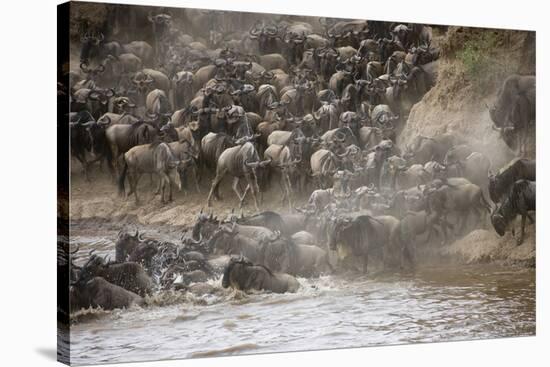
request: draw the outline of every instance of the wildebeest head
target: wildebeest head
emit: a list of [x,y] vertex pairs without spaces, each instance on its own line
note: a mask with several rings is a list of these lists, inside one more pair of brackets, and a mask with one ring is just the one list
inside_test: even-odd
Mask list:
[[209,215],[205,213],[204,214],[202,208],[197,217],[197,219],[192,229],[192,238],[195,240],[199,240],[201,237],[206,238],[210,238],[213,232],[218,228],[219,224],[218,219],[212,213]]
[[317,70],[325,80],[328,80],[336,65],[339,56],[339,52],[336,48],[330,47],[332,48],[321,48],[315,49],[313,53],[313,57],[315,64]]
[[231,67],[227,70],[229,75],[237,79],[238,80],[245,80],[246,72],[247,72],[252,69],[253,65],[252,62],[240,61],[235,61],[230,64]]
[[100,44],[104,39],[103,33],[93,32],[86,32],[81,35],[81,45],[80,61],[85,63],[89,61],[89,59],[98,55],[99,51]]
[[144,241],[143,234],[144,233],[140,234],[137,228],[134,234],[124,231],[119,231],[115,245],[115,262],[122,262],[126,261],[128,255],[132,253],[139,244]]
[[218,227],[213,231],[211,236],[208,241],[207,246],[209,248],[215,253],[226,253],[230,252],[232,240],[238,233],[235,227],[237,222],[233,222],[233,225],[225,224],[218,224]]
[[339,243],[346,242],[350,234],[349,231],[353,226],[353,222],[352,218],[346,217],[331,217],[329,222],[329,226],[327,226],[329,242],[329,248],[332,250],[336,250]]
[[91,81],[95,81],[99,75],[103,73],[105,70],[105,65],[101,64],[94,68],[90,68],[87,62],[81,62],[80,67],[80,68],[85,75],[86,73],[86,79]]
[[265,26],[259,21],[253,25],[253,26],[249,31],[249,37],[252,39],[257,39],[260,51],[264,53],[271,51],[270,47],[280,36],[278,27],[271,25]]
[[498,208],[491,216],[491,222],[495,230],[499,236],[503,236],[505,233],[507,225],[507,223],[505,219],[502,215],[498,213]]
[[83,266],[79,274],[79,280],[86,281],[91,280],[95,276],[101,273],[104,268],[108,265],[106,261],[107,257],[103,258],[97,255],[92,254],[88,260]]
[[505,81],[498,91],[497,98],[493,106],[489,107],[489,114],[496,127],[505,127],[511,125],[509,119],[519,93],[519,87],[517,78],[512,78],[512,77],[505,80]]
[[242,256],[240,257],[232,257],[224,270],[222,281],[222,287],[227,288],[231,286],[239,289],[243,289],[243,285],[250,284],[250,278],[254,276],[253,269],[260,267],[264,269],[268,274],[273,275],[273,273],[266,267],[260,266],[256,266],[249,260]]
[[88,100],[94,101],[99,103],[104,106],[108,104],[110,99],[115,95],[114,89],[110,88],[111,89],[93,89],[88,95]]
[[118,113],[122,113],[127,112],[132,109],[136,107],[136,106],[128,97],[124,97],[120,96],[122,97],[117,97],[113,99],[113,106],[115,110],[114,112]]
[[159,35],[163,35],[164,34],[169,30],[171,23],[172,18],[170,14],[168,13],[162,13],[155,15],[150,14],[149,12],[148,19],[152,24],[153,22],[155,32]]
[[139,93],[144,94],[148,91],[153,89],[154,87],[154,80],[151,76],[147,74],[142,72],[137,72],[132,80],[132,82],[137,89]]
[[406,47],[410,30],[407,26],[403,24],[399,24],[392,30],[392,34],[395,35],[400,42],[404,47]]

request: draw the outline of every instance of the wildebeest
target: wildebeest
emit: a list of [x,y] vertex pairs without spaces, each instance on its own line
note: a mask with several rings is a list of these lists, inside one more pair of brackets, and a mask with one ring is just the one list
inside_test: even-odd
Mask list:
[[119,193],[124,194],[125,192],[124,182],[127,175],[130,186],[130,191],[126,194],[128,196],[134,193],[136,204],[139,204],[139,199],[137,193],[137,189],[140,177],[144,173],[157,174],[160,180],[156,194],[160,193],[161,199],[161,203],[165,203],[165,192],[167,188],[169,192],[168,200],[172,201],[172,191],[174,185],[181,191],[181,185],[180,176],[177,171],[181,161],[176,158],[167,143],[162,143],[155,144],[148,144],[136,146],[132,148],[124,154],[124,166],[121,174],[118,180]]
[[140,242],[144,240],[142,236],[137,229],[134,234],[122,230],[118,233],[115,245],[115,261],[120,263],[125,262],[130,254],[136,249]]
[[232,287],[241,290],[266,290],[276,293],[295,292],[300,288],[300,283],[291,275],[283,273],[274,273],[266,267],[261,265],[255,265],[247,259],[241,258],[240,259],[232,258],[227,266],[226,266],[222,280],[222,286],[225,288]]
[[[517,216],[521,214],[521,231],[520,235],[517,239],[517,245],[522,245],[524,238],[526,217],[534,224],[534,220],[528,212],[536,210],[536,182],[527,180],[517,180],[512,186],[507,197],[504,200],[501,205],[497,207],[491,216],[491,221],[496,232],[501,236],[503,236],[510,222],[514,221]],[[513,235],[516,232],[512,230]]]
[[273,270],[285,272],[297,276],[307,277],[316,276],[332,272],[332,268],[330,264],[327,252],[319,247],[314,245],[298,244],[291,240],[278,235],[273,238],[265,238],[262,242],[262,264]]
[[429,174],[424,168],[421,164],[417,164],[407,167],[403,165],[399,165],[391,163],[389,165],[390,172],[392,179],[392,187],[397,191],[406,189],[427,183],[430,179]]
[[[260,161],[258,154],[254,145],[250,142],[245,142],[244,144],[226,149],[219,157],[216,169],[216,176],[213,181],[207,200],[207,205],[210,206],[212,197],[214,195],[219,198],[218,187],[221,181],[226,174],[233,176],[233,183],[232,187],[237,196],[241,207],[249,189],[253,197],[255,208],[259,211],[258,202],[258,196],[260,193],[257,176],[259,170],[269,164],[270,160]],[[247,187],[242,195],[238,189],[239,181],[242,177],[246,179]]]
[[71,155],[77,159],[82,165],[86,180],[89,180],[88,169],[89,163],[87,160],[87,156],[92,150],[92,145],[93,141],[88,129],[95,121],[88,111],[84,110],[77,113],[74,112],[70,113],[69,119],[70,133],[70,139]]
[[281,215],[273,211],[264,211],[259,213],[247,216],[243,216],[236,218],[236,222],[240,225],[253,226],[260,226],[265,227],[273,231],[279,231],[285,237],[289,232],[286,227],[286,225],[281,216]]
[[339,217],[331,219],[333,223],[329,232],[329,249],[337,251],[339,262],[351,261],[355,260],[361,271],[366,272],[370,252],[382,252],[383,261],[385,266],[392,266],[397,262],[399,266],[403,266],[404,256],[408,255],[410,261],[410,251],[400,243],[399,228],[400,221],[392,216],[384,216],[372,217],[368,215],[362,215],[354,217]]
[[256,263],[262,263],[263,259],[262,246],[259,238],[253,238],[242,234],[234,227],[221,226],[213,232],[212,236],[208,241],[208,247],[212,248],[214,254],[237,255],[241,255],[245,256],[252,261]]
[[144,299],[138,295],[121,287],[111,283],[101,277],[94,277],[87,280],[80,280],[74,283],[70,290],[71,312],[84,308],[94,307],[99,307],[105,310],[110,310],[120,308],[127,308],[133,305],[144,305]]
[[489,173],[489,194],[492,201],[496,203],[499,202],[502,196],[509,192],[512,185],[517,181],[523,179],[531,181],[536,181],[536,161],[523,158],[515,158],[504,167],[499,170],[499,172],[495,174]]
[[130,262],[117,263],[107,262],[102,258],[96,255],[92,255],[82,267],[79,275],[79,279],[85,281],[98,276],[103,278],[109,282],[142,296],[152,293],[153,283],[151,279],[147,274],[142,266],[136,263]]
[[428,211],[435,211],[438,215],[443,216],[445,221],[447,221],[447,216],[450,212],[454,212],[458,215],[458,219],[461,223],[459,229],[459,233],[463,233],[466,227],[469,213],[472,212],[476,214],[478,223],[484,218],[484,212],[491,212],[491,207],[483,195],[481,188],[465,179],[461,178],[462,184],[451,183],[449,180],[444,181],[434,180],[429,188],[424,189],[427,199],[428,207]]
[[500,129],[508,127],[513,127],[516,132],[519,142],[518,146],[520,154],[525,152],[527,133],[529,129],[536,119],[536,77],[531,75],[522,76],[520,75],[512,75],[505,79],[498,93],[496,102],[489,110],[490,116],[496,127]]
[[143,121],[139,121],[130,125],[118,125],[120,124],[109,126],[105,131],[105,135],[111,151],[111,157],[117,168],[118,168],[118,161],[120,156],[135,146],[151,143],[155,140],[158,134],[157,130],[151,125]]

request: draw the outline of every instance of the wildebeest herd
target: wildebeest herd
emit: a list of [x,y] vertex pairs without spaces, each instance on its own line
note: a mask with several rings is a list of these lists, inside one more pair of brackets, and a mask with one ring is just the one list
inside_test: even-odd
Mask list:
[[[123,200],[132,195],[139,206],[140,177],[145,174],[156,180],[162,204],[173,199],[173,189],[200,191],[200,184],[214,174],[204,205],[207,209],[214,200],[223,200],[219,191],[223,177],[230,177],[241,209],[249,197],[257,214],[220,218],[202,211],[178,244],[166,242],[123,231],[118,234],[115,260],[90,254],[80,266],[71,266],[71,300],[74,310],[83,307],[121,308],[145,302],[143,297],[158,289],[188,289],[221,276],[223,287],[293,293],[301,286],[295,277],[313,277],[346,269],[365,271],[371,262],[389,268],[415,267],[417,243],[448,243],[472,229],[491,225],[500,236],[513,227],[516,217],[521,214],[521,233],[517,238],[518,245],[523,242],[526,222],[535,210],[535,161],[524,158],[526,137],[535,122],[535,76],[512,75],[504,81],[489,115],[506,143],[518,151],[518,157],[493,175],[491,161],[459,134],[447,133],[434,136],[417,135],[406,147],[396,144],[412,108],[436,82],[439,50],[432,40],[432,28],[428,25],[318,19],[318,25],[300,21],[257,22],[246,32],[234,32],[222,42],[219,32],[211,31],[208,37],[199,40],[179,30],[177,20],[165,12],[150,16],[154,42],[135,40],[125,43],[106,38],[100,31],[87,30],[80,35],[80,69],[70,71],[70,135],[72,156],[81,163],[87,184],[93,185],[89,173],[94,163],[107,166]],[[263,194],[276,181],[285,213],[260,210]],[[221,265],[214,258],[226,255]]]

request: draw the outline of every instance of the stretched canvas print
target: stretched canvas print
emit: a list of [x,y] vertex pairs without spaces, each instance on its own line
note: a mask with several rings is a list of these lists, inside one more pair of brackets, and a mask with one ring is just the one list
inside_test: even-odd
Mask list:
[[76,365],[328,349],[535,335],[535,98],[535,32],[386,21],[78,2],[58,6],[58,360]]

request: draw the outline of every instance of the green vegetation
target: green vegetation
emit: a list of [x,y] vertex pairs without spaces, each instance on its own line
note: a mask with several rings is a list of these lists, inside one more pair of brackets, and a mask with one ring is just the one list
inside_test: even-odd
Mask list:
[[484,30],[480,30],[475,37],[464,42],[464,47],[456,53],[456,58],[461,61],[465,68],[465,75],[467,79],[474,88],[480,91],[494,87],[495,83],[501,80],[502,76],[511,73],[514,68],[513,64],[509,57],[502,54],[502,47],[506,48],[510,38],[497,31]]

